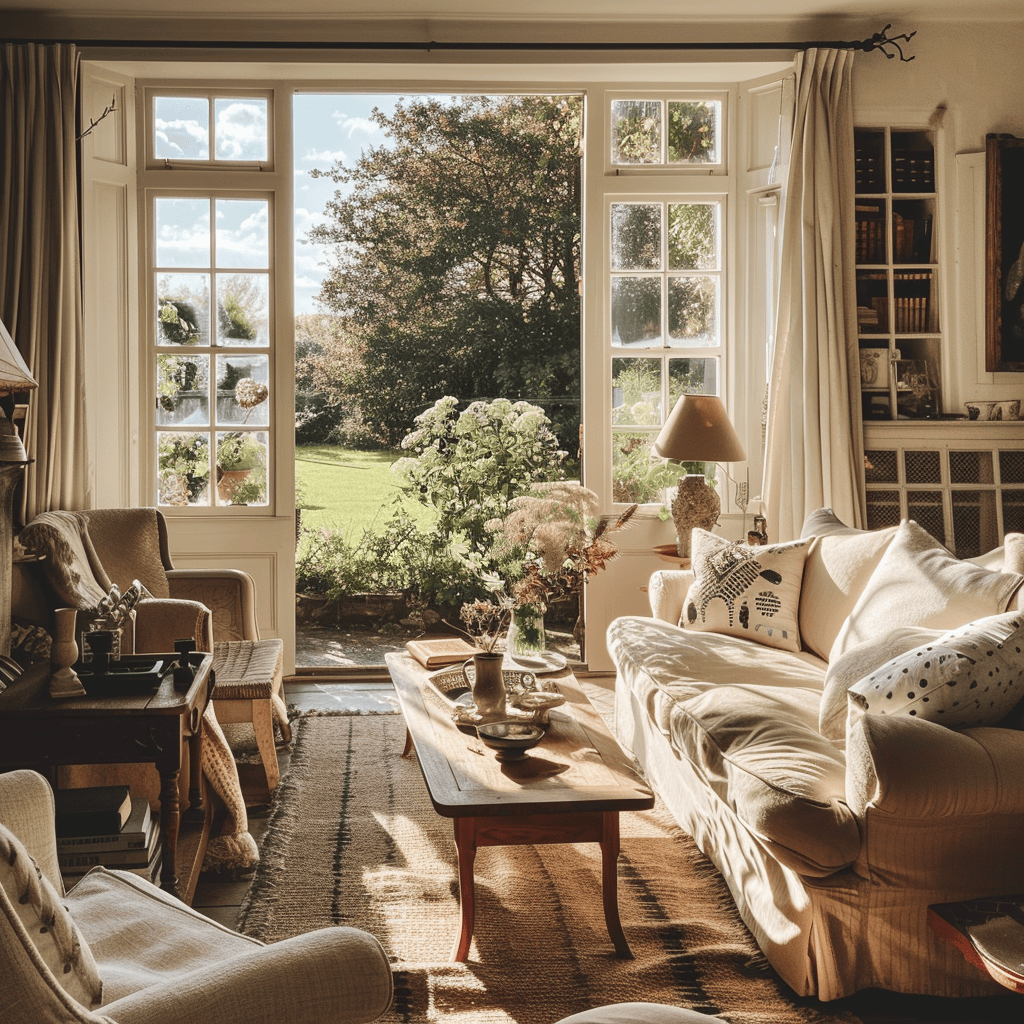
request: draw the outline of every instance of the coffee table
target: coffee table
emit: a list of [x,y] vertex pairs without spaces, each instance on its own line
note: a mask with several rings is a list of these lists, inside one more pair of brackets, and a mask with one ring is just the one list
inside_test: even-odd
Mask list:
[[452,818],[458,858],[461,927],[450,959],[463,962],[468,955],[474,927],[474,861],[478,847],[564,843],[598,842],[602,852],[602,887],[605,922],[617,957],[632,958],[620,921],[617,898],[617,861],[620,848],[619,811],[650,809],[655,797],[636,771],[569,670],[547,676],[566,698],[566,703],[550,712],[551,722],[545,738],[520,761],[499,762],[471,728],[454,724],[449,710],[424,684],[430,673],[406,653],[389,653],[385,657],[433,807],[439,815]]

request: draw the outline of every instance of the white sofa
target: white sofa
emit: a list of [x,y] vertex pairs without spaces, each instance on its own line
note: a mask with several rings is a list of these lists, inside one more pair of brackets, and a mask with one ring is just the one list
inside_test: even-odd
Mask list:
[[[670,811],[724,875],[740,913],[770,962],[795,993],[832,1001],[869,987],[919,994],[973,996],[1003,991],[928,928],[925,911],[931,903],[1024,892],[1024,736],[1002,706],[997,726],[949,728],[908,709],[870,705],[882,683],[865,698],[849,698],[849,685],[861,692],[890,658],[912,659],[931,649],[927,642],[964,623],[1006,621],[1018,631],[1024,620],[1009,614],[1019,607],[1022,576],[1003,567],[1024,569],[1024,535],[1007,536],[1004,549],[974,563],[959,562],[913,522],[875,533],[848,529],[828,510],[818,510],[805,522],[802,575],[797,580],[799,638],[789,633],[791,651],[696,624],[697,605],[687,599],[694,573],[677,569],[655,573],[648,588],[653,617],[621,617],[609,625],[608,642],[616,667],[614,728]],[[1006,661],[1003,704],[1015,701],[1024,683],[1023,645],[997,654]],[[932,696],[946,698],[951,690],[932,688]]]

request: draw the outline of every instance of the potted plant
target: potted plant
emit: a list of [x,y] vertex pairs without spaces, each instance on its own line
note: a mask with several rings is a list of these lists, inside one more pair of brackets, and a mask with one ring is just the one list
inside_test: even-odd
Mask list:
[[225,435],[219,442],[217,451],[218,493],[220,500],[224,503],[234,503],[239,502],[238,494],[252,471],[264,465],[265,459],[264,449],[256,434],[239,432]]
[[196,433],[160,433],[158,444],[158,466],[162,504],[185,505],[195,502],[207,485],[209,477],[208,446],[205,435]]

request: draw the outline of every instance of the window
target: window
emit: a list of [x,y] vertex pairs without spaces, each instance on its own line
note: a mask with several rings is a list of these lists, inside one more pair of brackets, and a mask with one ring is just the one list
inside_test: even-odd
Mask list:
[[270,158],[266,99],[236,95],[151,95],[149,144],[154,166],[169,173],[175,187],[147,189],[148,224],[150,331],[155,402],[154,427],[156,503],[175,507],[268,506],[272,444],[273,316],[274,194],[242,188],[210,188],[210,169],[233,173],[230,184],[236,187]]
[[611,373],[612,497],[616,502],[653,501],[667,481],[662,462],[651,459],[651,446],[673,405],[683,393],[721,394],[721,356],[724,344],[725,253],[724,249],[727,184],[724,180],[722,98],[612,99],[610,106],[610,167],[616,175],[640,172],[657,176],[657,192],[648,187],[656,182],[649,176],[626,194],[609,189],[606,197],[607,334]]

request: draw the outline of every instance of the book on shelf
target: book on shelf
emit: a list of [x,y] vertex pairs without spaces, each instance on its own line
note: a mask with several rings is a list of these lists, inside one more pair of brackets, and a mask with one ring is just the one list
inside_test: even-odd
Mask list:
[[108,835],[65,836],[57,838],[58,855],[77,853],[114,852],[122,850],[132,850],[145,849],[148,845],[151,833],[151,826],[154,822],[148,798],[132,798],[132,812],[119,832]]
[[407,650],[420,664],[427,668],[435,668],[457,663],[461,663],[479,652],[479,648],[458,637],[412,639],[406,643]]
[[150,817],[147,833],[141,846],[133,847],[111,848],[100,850],[84,850],[80,848],[58,848],[58,864],[62,872],[80,870],[84,873],[90,868],[101,864],[111,868],[124,868],[145,867],[151,863],[161,844],[161,833],[159,821]]
[[[154,852],[148,862],[140,864],[117,865],[102,861],[103,866],[110,869],[127,871],[147,879],[155,884],[159,884],[159,878],[162,870],[163,850],[162,841],[158,841]],[[86,874],[99,865],[95,864],[59,868],[65,887],[69,889]]]
[[56,837],[93,836],[106,836],[120,833],[132,810],[132,804],[128,784],[54,790]]

